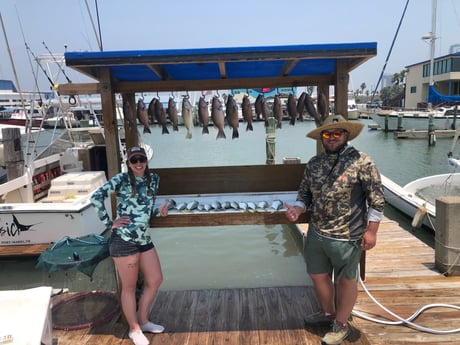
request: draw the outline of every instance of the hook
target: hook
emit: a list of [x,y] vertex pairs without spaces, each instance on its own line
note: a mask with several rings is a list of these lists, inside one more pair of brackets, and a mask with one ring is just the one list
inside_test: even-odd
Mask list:
[[158,91],[156,92],[158,100],[160,100],[159,92]]

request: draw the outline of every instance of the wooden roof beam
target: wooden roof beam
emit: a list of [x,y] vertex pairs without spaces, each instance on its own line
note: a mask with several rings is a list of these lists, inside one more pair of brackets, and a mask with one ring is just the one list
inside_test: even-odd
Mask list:
[[171,78],[171,77],[167,71],[160,65],[154,64],[148,64],[147,66],[162,80],[170,80]]

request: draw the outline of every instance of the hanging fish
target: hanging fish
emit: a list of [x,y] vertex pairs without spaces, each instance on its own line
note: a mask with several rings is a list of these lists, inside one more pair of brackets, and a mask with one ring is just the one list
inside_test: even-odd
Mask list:
[[247,123],[246,131],[253,131],[252,120],[253,122],[253,115],[252,108],[248,95],[244,95],[243,97],[242,104],[242,112],[243,118]]
[[223,138],[225,139],[226,137],[224,130],[224,126],[225,120],[222,104],[217,96],[214,96],[212,100],[211,115],[214,126],[216,126],[218,130],[217,134],[216,139]]
[[256,99],[255,104],[255,109],[257,120],[259,120],[262,113],[262,109],[264,101],[264,96],[261,94],[259,94]]
[[166,111],[168,115],[172,125],[173,129],[173,131],[178,131],[178,113],[176,103],[174,99],[175,98],[170,97],[168,101],[168,106]]
[[162,127],[162,134],[169,134],[169,132],[167,128],[167,124],[166,113],[163,106],[162,102],[161,102],[158,100],[155,104],[155,112],[157,116],[157,120],[158,122]]
[[274,97],[273,108],[272,113],[273,111],[273,116],[275,117],[277,124],[276,123],[276,128],[282,128],[282,116],[283,116],[281,99],[279,94],[276,94]]
[[321,116],[323,122],[328,113],[328,102],[324,93],[319,91],[317,103],[318,112]]
[[152,98],[147,109],[147,111],[150,123],[155,123],[153,122],[158,121],[156,112],[155,111],[155,105],[158,101],[158,99],[156,98]]
[[123,108],[124,120],[127,124],[130,129],[136,128],[136,124],[131,107],[128,101],[126,99],[123,103]]
[[297,108],[295,96],[293,94],[289,94],[287,104],[287,109],[290,120],[289,123],[291,125],[295,125],[295,121],[297,116]]
[[227,99],[226,108],[226,119],[229,125],[232,129],[232,139],[238,138],[239,136],[238,130],[239,124],[239,120],[238,107],[236,102],[233,96],[229,95]]
[[265,123],[265,127],[269,126],[268,125],[268,119],[270,115],[270,112],[268,106],[268,102],[263,97],[262,108],[262,115]]
[[312,116],[315,120],[317,127],[322,125],[321,119],[319,115],[316,110],[315,105],[314,107],[313,101],[310,95],[306,93],[305,104],[306,109],[310,116]]
[[192,107],[192,106],[187,95],[183,98],[182,105],[182,115],[185,127],[186,127],[187,131],[186,135],[186,139],[191,139],[192,137],[193,120]]
[[305,109],[305,101],[307,93],[303,91],[297,102],[297,108],[298,118],[300,121],[304,121],[303,116]]
[[198,110],[199,120],[203,127],[202,132],[202,134],[209,134],[208,126],[209,122],[209,115],[208,102],[206,102],[204,96],[201,96],[198,103]]
[[143,133],[151,133],[151,131],[149,127],[149,123],[147,110],[145,104],[142,99],[139,99],[137,105],[137,117],[139,121],[144,127]]

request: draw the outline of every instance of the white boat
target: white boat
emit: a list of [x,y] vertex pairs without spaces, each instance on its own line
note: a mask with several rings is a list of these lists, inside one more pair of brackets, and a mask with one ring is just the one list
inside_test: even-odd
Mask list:
[[436,230],[436,199],[442,196],[455,195],[460,195],[460,173],[450,173],[446,174],[433,175],[415,180],[402,187],[387,177],[382,175],[382,180],[385,191],[385,199],[387,203],[413,219],[413,225],[418,227],[419,220],[424,225],[434,231]]
[[348,109],[347,111],[349,120],[358,120],[360,116],[360,113],[356,103],[355,98],[353,92],[349,92],[348,95]]
[[[0,246],[43,244],[55,242],[65,236],[78,237],[90,234],[102,234],[105,230],[104,226],[97,217],[90,200],[91,193],[106,181],[106,177],[102,162],[105,154],[105,146],[97,145],[101,140],[100,128],[80,128],[64,131],[44,152],[28,164],[23,175],[8,181],[0,185]],[[108,210],[112,209],[108,203]]]
[[380,128],[388,131],[405,130],[414,130],[427,131],[430,127],[430,123],[433,130],[445,130],[452,129],[455,120],[455,129],[460,125],[460,110],[456,116],[454,107],[445,108],[441,107],[428,111],[419,111],[421,110],[407,111],[403,110],[397,111],[386,111],[378,110],[369,114],[374,122],[378,124]]
[[403,186],[399,185],[382,174],[382,180],[385,191],[385,198],[386,202],[413,219],[413,227],[419,226],[422,224],[434,231],[436,230],[436,199],[443,196],[456,196],[460,195],[460,159],[454,157],[453,152],[460,133],[460,128],[458,128],[453,140],[451,150],[448,154],[448,165],[450,173],[429,176],[417,179]]

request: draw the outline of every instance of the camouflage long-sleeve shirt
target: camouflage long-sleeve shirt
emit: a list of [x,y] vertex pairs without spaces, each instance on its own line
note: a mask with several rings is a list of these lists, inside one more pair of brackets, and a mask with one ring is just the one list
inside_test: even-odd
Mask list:
[[311,224],[315,230],[324,236],[347,240],[361,239],[363,233],[366,229],[368,221],[380,221],[384,211],[384,193],[380,175],[373,160],[364,153],[357,150],[351,146],[346,146],[340,154],[329,154],[324,152],[314,157],[307,163],[297,196],[297,205],[312,210]]
[[[133,241],[142,245],[150,242],[151,238],[148,232],[146,231],[149,225],[151,215],[156,214],[158,210],[154,207],[159,184],[159,177],[156,173],[151,173],[151,177],[150,188],[147,187],[147,177],[135,177],[135,187],[136,191],[132,197],[132,189],[128,173],[119,173],[113,177],[92,194],[91,201],[97,211],[98,216],[109,230],[113,223],[109,216],[104,203],[105,198],[109,197],[115,191],[116,197],[117,217],[126,216],[130,217],[131,223],[127,226],[114,229],[120,237],[127,241]],[[154,195],[148,195],[149,188]]]

